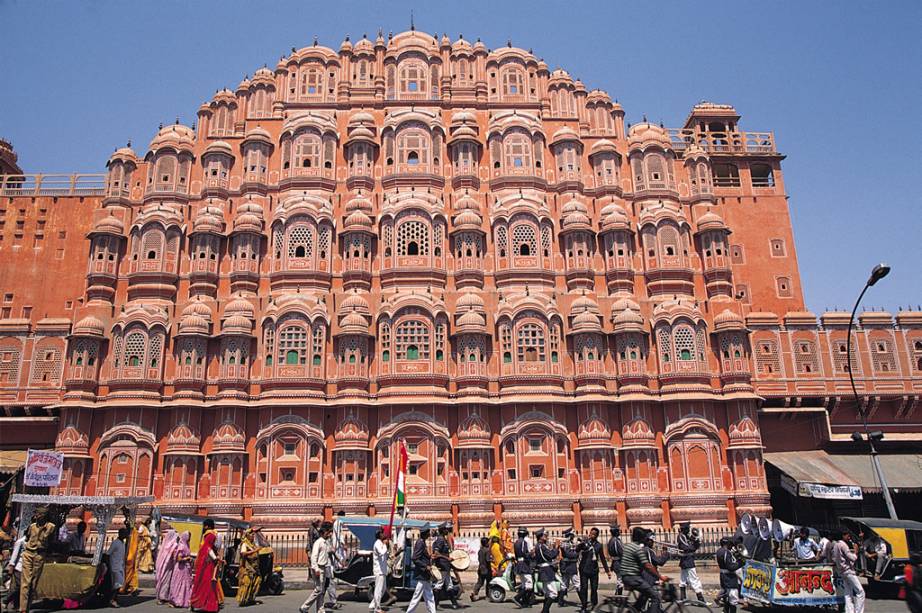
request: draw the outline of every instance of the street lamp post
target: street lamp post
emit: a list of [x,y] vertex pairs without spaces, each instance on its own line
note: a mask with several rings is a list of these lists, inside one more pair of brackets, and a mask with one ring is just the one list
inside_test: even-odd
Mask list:
[[[868,441],[873,468],[881,485],[884,500],[891,519],[898,519],[897,515],[883,471],[881,467],[875,442],[883,439],[883,433],[879,431],[870,432],[868,427],[867,412],[862,404],[857,391],[852,370],[851,354],[852,338],[851,334],[855,315],[862,299],[868,289],[890,273],[890,267],[884,262],[874,267],[852,310],[848,325],[847,338],[846,364],[851,386],[858,411],[862,419],[864,434]],[[853,432],[852,439],[857,442],[865,439],[860,432]]]

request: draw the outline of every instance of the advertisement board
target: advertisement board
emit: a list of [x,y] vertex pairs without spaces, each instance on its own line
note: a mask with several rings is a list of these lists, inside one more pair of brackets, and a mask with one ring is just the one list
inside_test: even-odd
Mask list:
[[744,565],[741,586],[741,596],[751,601],[782,606],[834,606],[843,602],[842,581],[834,574],[833,567],[824,565],[786,567],[750,560]]
[[55,487],[59,485],[61,480],[64,457],[63,453],[49,451],[29,449],[25,466],[24,477],[24,485],[38,487]]

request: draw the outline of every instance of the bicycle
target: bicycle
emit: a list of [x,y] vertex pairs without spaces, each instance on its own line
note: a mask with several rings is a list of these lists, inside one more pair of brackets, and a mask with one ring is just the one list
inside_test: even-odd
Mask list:
[[[696,600],[682,599],[678,598],[678,590],[675,585],[667,581],[660,586],[660,596],[663,613],[713,613],[712,609],[704,602]],[[645,613],[647,607],[639,608],[635,605],[640,596],[639,592],[633,589],[626,588],[627,592],[621,595],[606,596],[604,600],[595,610],[601,613]]]

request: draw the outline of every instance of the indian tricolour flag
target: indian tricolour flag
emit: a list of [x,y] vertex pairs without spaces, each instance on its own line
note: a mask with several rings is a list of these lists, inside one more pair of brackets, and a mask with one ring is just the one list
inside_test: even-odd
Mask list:
[[406,475],[407,471],[408,457],[405,445],[401,442],[399,448],[399,464],[397,468],[396,475],[394,495],[390,519],[389,532],[392,531],[395,514],[399,506],[402,510],[403,516],[406,517]]

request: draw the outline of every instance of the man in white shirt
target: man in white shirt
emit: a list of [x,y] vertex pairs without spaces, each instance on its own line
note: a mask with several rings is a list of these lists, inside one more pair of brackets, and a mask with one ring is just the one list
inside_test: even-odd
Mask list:
[[830,551],[830,558],[835,567],[837,573],[843,580],[846,613],[864,613],[865,593],[855,570],[855,564],[858,559],[857,546],[852,543],[851,534],[847,532],[843,533],[840,531],[833,537],[834,541]]
[[382,609],[381,603],[387,588],[388,565],[389,559],[389,549],[390,533],[388,529],[382,528],[377,531],[376,536],[376,541],[373,547],[372,554],[372,560],[374,583],[374,594],[373,599],[369,606],[369,610],[375,613],[380,613]]
[[323,597],[329,586],[329,582],[332,577],[331,554],[331,546],[329,540],[332,530],[331,522],[322,522],[320,529],[320,536],[314,542],[311,553],[310,560],[311,571],[314,579],[314,589],[298,610],[302,613],[309,613],[310,609],[316,602],[316,611],[319,613],[324,607]]
[[22,563],[22,554],[27,535],[24,532],[14,543],[11,556],[7,564],[7,573],[10,577],[9,592],[5,595],[6,604],[13,608],[18,607],[21,583]]

